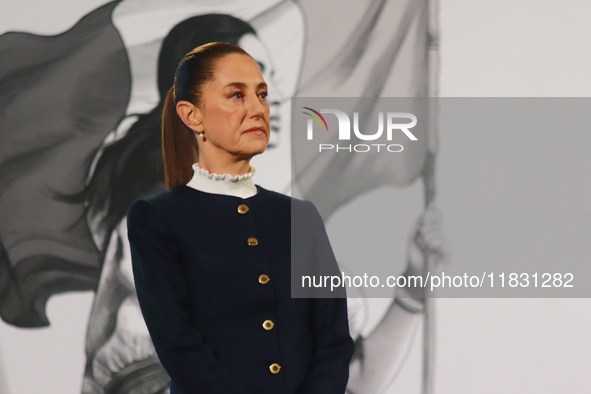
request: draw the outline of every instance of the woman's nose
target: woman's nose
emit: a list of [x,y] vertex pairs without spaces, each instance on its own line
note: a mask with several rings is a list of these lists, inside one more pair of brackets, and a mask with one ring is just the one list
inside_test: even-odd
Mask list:
[[248,100],[248,109],[252,116],[257,116],[259,117],[264,115],[267,110],[268,112],[269,108],[269,107],[266,102],[260,99],[258,94],[256,94],[251,96],[250,100]]

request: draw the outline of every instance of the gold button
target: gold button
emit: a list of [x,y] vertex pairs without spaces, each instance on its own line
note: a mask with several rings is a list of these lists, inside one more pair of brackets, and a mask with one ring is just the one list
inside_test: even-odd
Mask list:
[[258,244],[258,239],[254,237],[249,237],[247,240],[248,245],[251,246],[257,246]]
[[258,279],[258,281],[259,283],[264,285],[268,283],[270,281],[270,277],[269,276],[265,274],[261,274]]
[[262,325],[264,329],[268,331],[273,329],[274,325],[274,322],[271,320],[265,320]]
[[245,204],[239,204],[237,208],[238,213],[242,214],[246,214],[249,210],[249,207]]
[[273,374],[278,374],[280,372],[281,368],[280,364],[274,363],[269,366],[270,373],[271,372]]

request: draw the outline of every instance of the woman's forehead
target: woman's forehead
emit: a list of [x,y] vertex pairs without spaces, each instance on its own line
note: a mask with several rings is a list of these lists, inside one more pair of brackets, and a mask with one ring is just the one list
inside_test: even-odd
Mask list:
[[217,60],[214,69],[214,78],[211,82],[216,82],[224,86],[231,84],[235,84],[258,85],[265,82],[260,69],[258,63],[249,56],[241,54],[229,54]]

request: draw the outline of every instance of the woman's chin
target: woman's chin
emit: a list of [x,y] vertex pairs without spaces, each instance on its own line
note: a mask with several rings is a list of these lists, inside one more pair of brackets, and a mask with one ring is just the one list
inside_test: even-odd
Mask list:
[[267,149],[268,143],[268,139],[264,138],[259,141],[252,141],[248,146],[247,151],[254,156],[262,153]]
[[250,159],[255,156],[262,154],[266,150],[267,146],[266,142],[265,144],[261,144],[258,146],[249,146],[248,149],[245,149],[239,152],[238,155],[239,156],[244,159]]

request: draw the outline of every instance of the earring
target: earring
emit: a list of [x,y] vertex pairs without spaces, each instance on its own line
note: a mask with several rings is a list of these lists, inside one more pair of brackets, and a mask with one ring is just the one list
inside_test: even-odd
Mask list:
[[203,139],[204,137],[205,131],[201,131],[203,132],[198,132],[196,133],[198,138],[199,138]]

